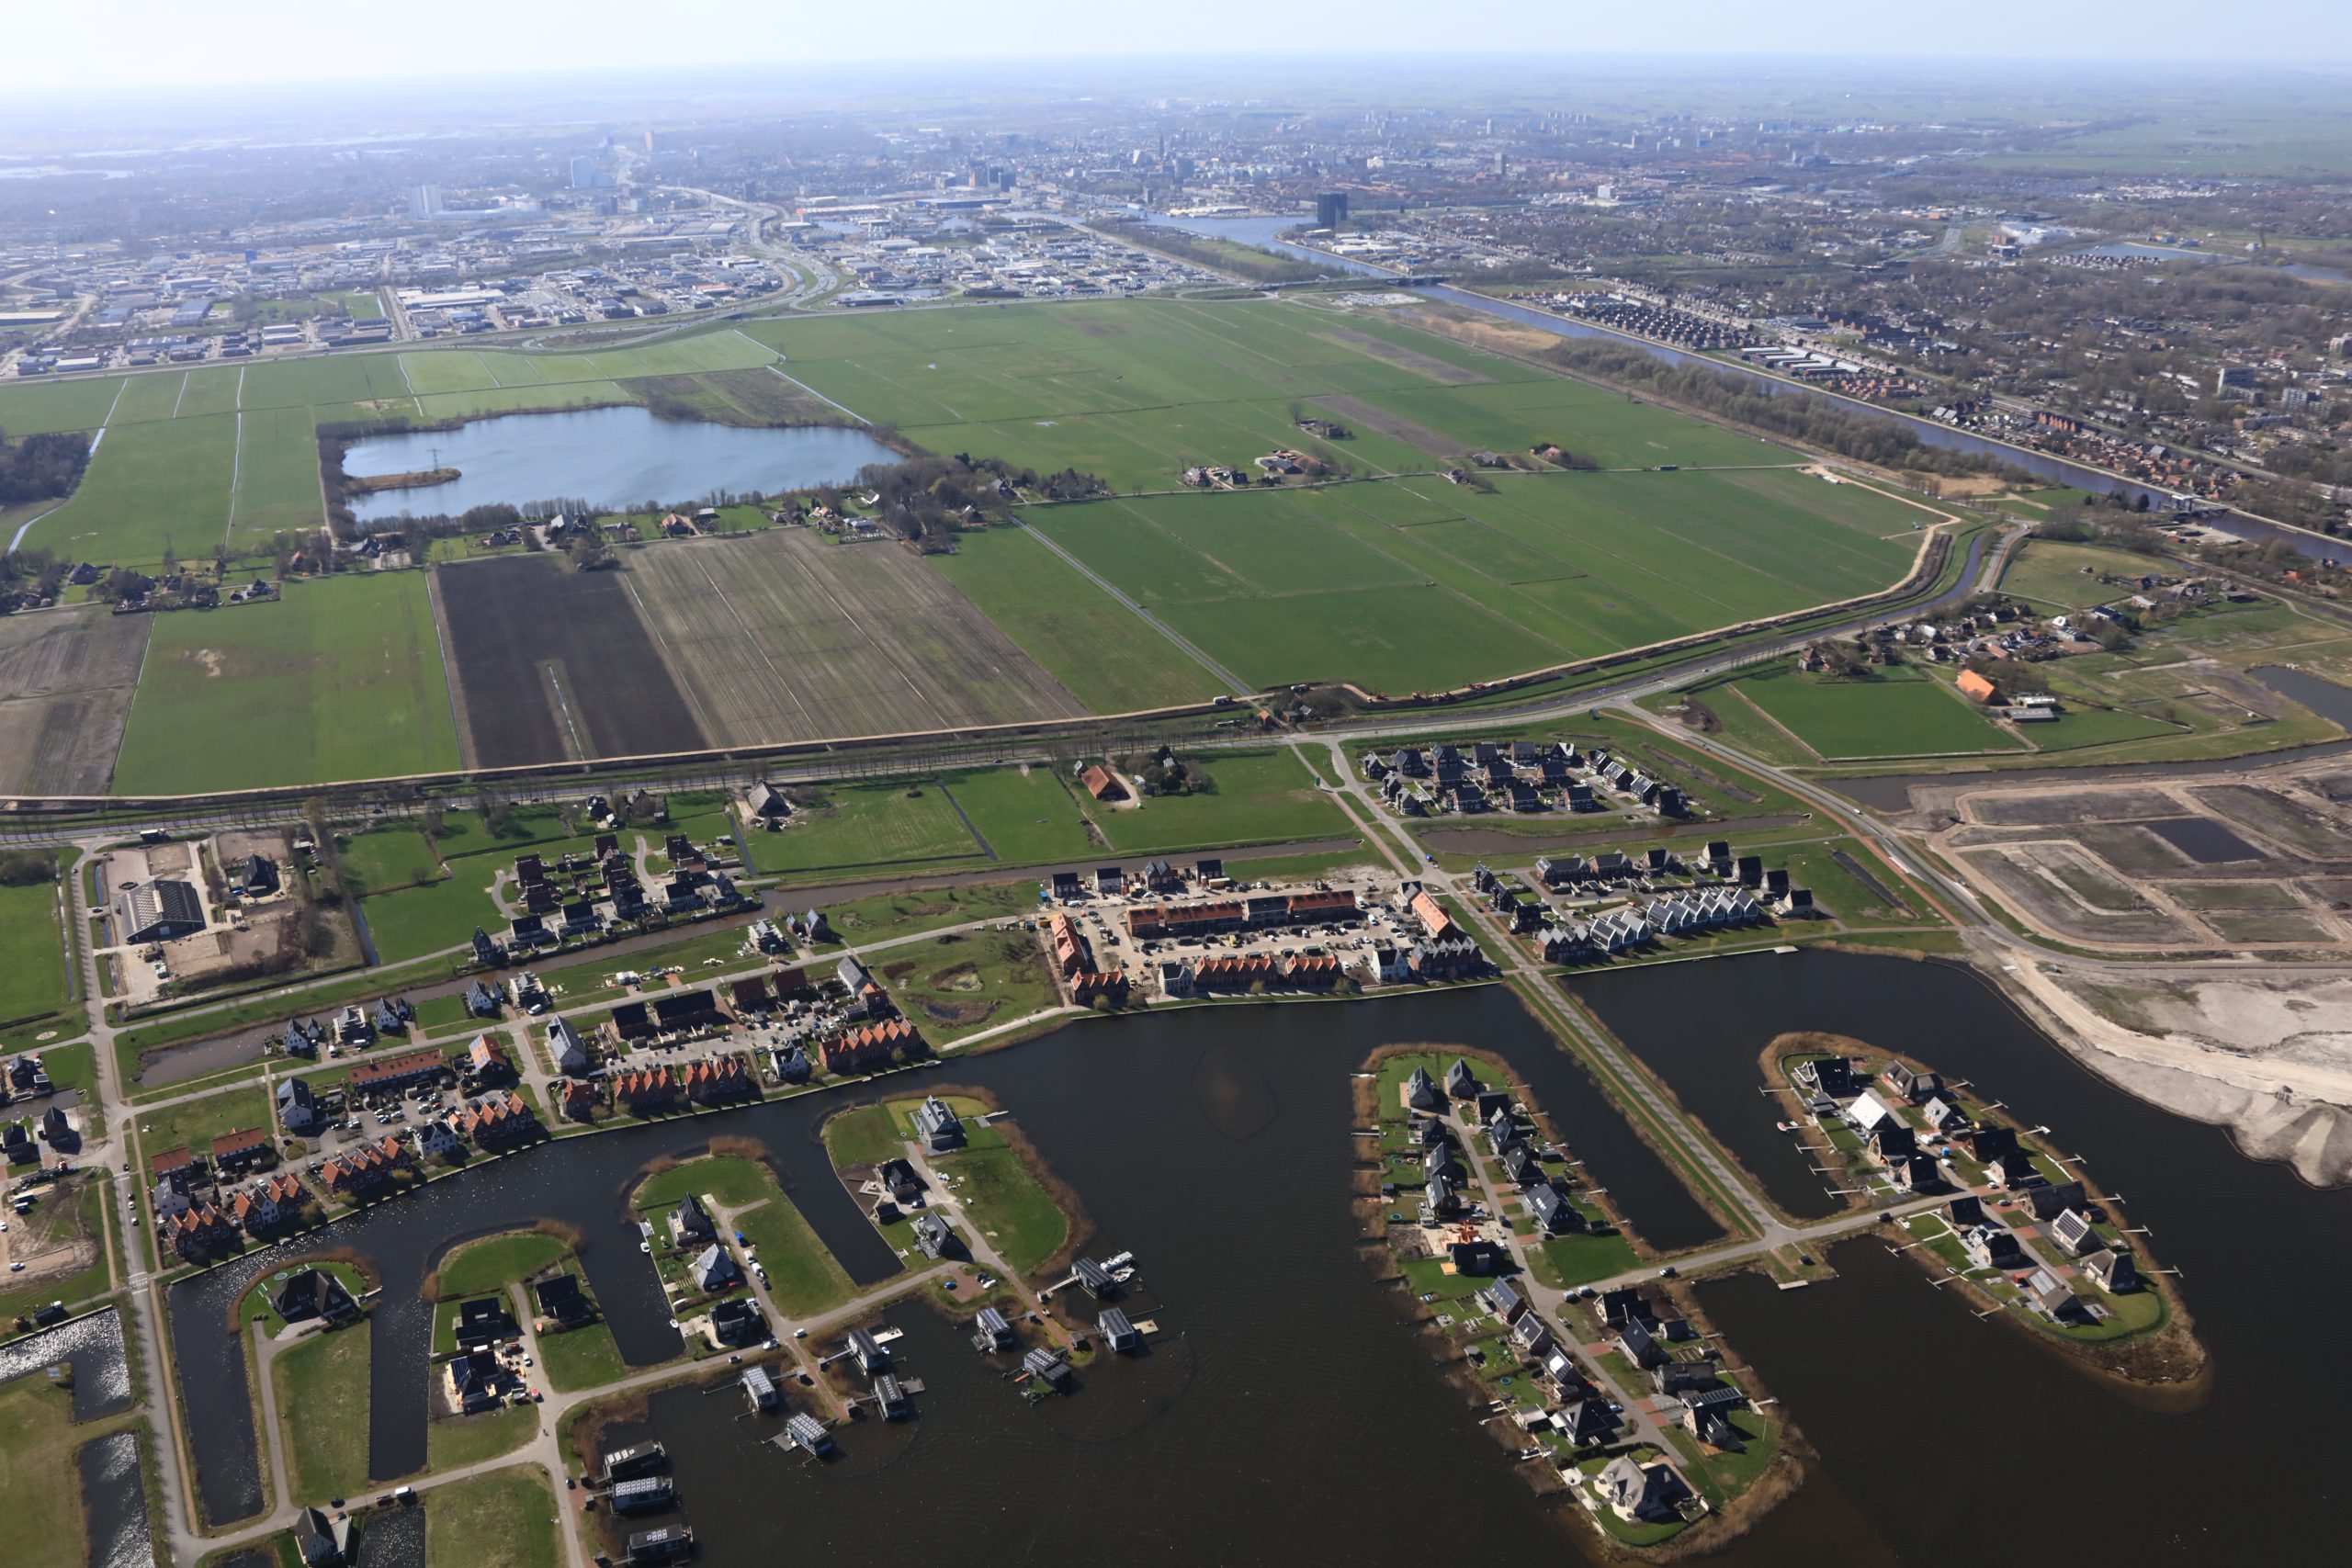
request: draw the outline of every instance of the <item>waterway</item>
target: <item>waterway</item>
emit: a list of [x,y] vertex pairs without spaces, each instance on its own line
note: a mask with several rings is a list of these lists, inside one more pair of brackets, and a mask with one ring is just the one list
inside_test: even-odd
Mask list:
[[[679,1393],[655,1401],[649,1420],[673,1452],[684,1510],[712,1564],[765,1562],[786,1519],[796,1542],[869,1559],[953,1554],[1063,1562],[1116,1548],[1161,1561],[1413,1562],[1437,1553],[1559,1551],[1559,1525],[1434,1368],[1355,1255],[1346,1193],[1355,1151],[1346,1073],[1377,1043],[1477,1043],[1517,1064],[1577,1153],[1653,1241],[1685,1246],[1713,1231],[1584,1077],[1498,987],[1374,1002],[1199,1010],[1087,1024],[942,1073],[994,1089],[1092,1212],[1100,1252],[1134,1249],[1165,1336],[1149,1359],[1097,1365],[1076,1397],[1032,1410],[920,1305],[897,1310],[902,1370],[929,1385],[911,1428],[842,1427],[842,1463],[813,1468],[773,1447],[734,1398]],[[2324,1520],[2343,1486],[2335,1413],[2352,1394],[2352,1371],[2325,1337],[2352,1289],[2352,1255],[2337,1245],[2352,1200],[2238,1156],[2223,1133],[2137,1102],[2073,1063],[1972,972],[1945,964],[1814,952],[1626,971],[1572,983],[1632,1050],[1681,1085],[1724,1077],[1718,1131],[1764,1177],[1783,1147],[1754,1093],[1756,1052],[1777,1032],[1816,1028],[1905,1048],[2047,1124],[2185,1277],[2216,1372],[2210,1401],[2190,1414],[2161,1413],[1930,1288],[1917,1267],[1863,1238],[1833,1250],[1838,1280],[1785,1293],[1749,1275],[1701,1287],[1729,1344],[1784,1401],[1821,1455],[1804,1491],[1717,1560],[1755,1566],[1886,1562],[1977,1567],[1992,1540],[2020,1561],[2337,1562]],[[861,1280],[889,1263],[824,1164],[814,1128],[843,1099],[820,1095],[693,1123],[614,1134],[487,1166],[336,1228],[384,1271],[370,1468],[387,1476],[422,1459],[424,1314],[410,1298],[431,1258],[454,1237],[548,1214],[584,1226],[587,1269],[632,1363],[673,1345],[646,1262],[618,1224],[627,1188],[644,1161],[723,1132],[763,1139],[812,1224]],[[196,1455],[200,1487],[221,1518],[262,1506],[227,1303],[264,1260],[177,1285],[170,1300],[190,1405],[218,1413]]]
[[778,492],[804,487],[847,482],[866,464],[897,462],[899,457],[861,429],[838,426],[747,428],[703,422],[662,420],[641,407],[615,407],[559,412],[515,414],[472,421],[454,430],[407,433],[356,442],[345,454],[344,469],[354,476],[379,476],[455,467],[460,477],[445,484],[354,496],[349,504],[363,524],[411,514],[459,513],[473,506],[503,502],[522,506],[556,497],[577,498],[601,508],[622,508],[654,500],[665,504],[690,503],[719,491]]

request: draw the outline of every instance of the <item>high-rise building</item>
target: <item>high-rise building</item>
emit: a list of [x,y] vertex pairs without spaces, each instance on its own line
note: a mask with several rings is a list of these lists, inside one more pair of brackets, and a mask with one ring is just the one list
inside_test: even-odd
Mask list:
[[1333,229],[1346,220],[1348,214],[1348,197],[1344,191],[1323,192],[1317,197],[1317,221],[1319,228]]
[[443,210],[442,189],[436,184],[424,184],[413,188],[409,204],[411,216],[416,218],[430,218],[439,215]]

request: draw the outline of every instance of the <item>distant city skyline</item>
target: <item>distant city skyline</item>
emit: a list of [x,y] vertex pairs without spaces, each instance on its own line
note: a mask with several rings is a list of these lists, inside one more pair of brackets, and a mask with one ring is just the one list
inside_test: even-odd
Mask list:
[[[328,10],[296,0],[230,0],[204,11],[200,26],[170,0],[90,0],[81,6],[29,8],[10,23],[12,52],[26,66],[47,61],[85,103],[112,86],[185,87],[626,69],[639,73],[773,66],[788,90],[794,70],[881,61],[943,62],[986,58],[1118,58],[1193,67],[1229,51],[1256,76],[1279,64],[1263,53],[1271,41],[1299,50],[1302,71],[1332,55],[1437,55],[1452,66],[1486,58],[1504,71],[1528,55],[1624,54],[1726,58],[1864,57],[2185,64],[2274,62],[2306,67],[2352,64],[2352,7],[2338,0],[2278,0],[2227,28],[2211,0],[2146,0],[2126,13],[2049,6],[2044,0],[1982,0],[1964,13],[1883,6],[1872,0],[1799,0],[1767,7],[1739,0],[1690,0],[1670,8],[1576,6],[1530,0],[1455,0],[1438,13],[1408,0],[1360,0],[1340,8],[1247,0],[1197,0],[1181,7],[1109,8],[1086,0],[1023,0],[990,8],[937,0],[903,0],[884,13],[715,0],[667,16],[631,0],[582,0],[560,8],[489,0],[404,28],[396,13]],[[672,94],[691,84],[648,77],[648,90]],[[808,82],[831,94],[854,84]]]

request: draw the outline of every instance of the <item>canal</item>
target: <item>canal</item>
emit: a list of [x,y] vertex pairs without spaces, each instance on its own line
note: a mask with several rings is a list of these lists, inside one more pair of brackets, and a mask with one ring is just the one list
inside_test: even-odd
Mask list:
[[[1356,1254],[1347,1193],[1355,1158],[1347,1073],[1378,1043],[1476,1043],[1514,1062],[1578,1156],[1650,1240],[1670,1247],[1705,1239],[1714,1228],[1506,989],[1488,987],[1376,1002],[1201,1010],[1082,1024],[941,1074],[993,1089],[1091,1210],[1100,1251],[1135,1250],[1164,1334],[1152,1357],[1094,1367],[1078,1396],[1031,1409],[921,1305],[896,1310],[904,1371],[928,1384],[910,1428],[843,1428],[844,1462],[814,1469],[775,1449],[737,1400],[681,1391],[654,1400],[649,1423],[673,1450],[684,1510],[713,1564],[764,1562],[785,1520],[796,1542],[864,1556],[967,1553],[1062,1562],[1107,1548],[1171,1562],[1416,1562],[1435,1553],[1556,1551],[1559,1526],[1434,1366]],[[2352,1382],[2319,1331],[2341,1317],[2352,1269],[2335,1235],[2352,1197],[2306,1189],[2285,1168],[2246,1161],[2220,1132],[2138,1103],[2073,1064],[1971,972],[1941,964],[1813,952],[1627,972],[1576,984],[1630,1048],[1680,1085],[1721,1076],[1726,1109],[1755,1100],[1755,1054],[1776,1032],[1816,1028],[1903,1047],[2046,1122],[2182,1270],[2218,1375],[2210,1403],[2190,1414],[2160,1414],[1929,1288],[1919,1269],[1865,1238],[1833,1251],[1838,1280],[1785,1293],[1749,1275],[1701,1287],[1736,1355],[1754,1363],[1821,1452],[1804,1492],[1722,1556],[1740,1564],[1894,1561],[1977,1565],[1992,1538],[2031,1562],[2159,1554],[2195,1562],[2222,1548],[2267,1563],[2335,1560],[2302,1514],[2327,1507],[2337,1484],[2333,1416]],[[590,1236],[584,1261],[628,1360],[644,1364],[674,1347],[650,1269],[620,1224],[626,1192],[645,1162],[722,1133],[763,1140],[814,1226],[861,1280],[892,1266],[824,1164],[816,1124],[846,1099],[822,1095],[700,1122],[615,1134],[484,1167],[310,1240],[356,1247],[382,1270],[370,1468],[387,1477],[422,1462],[426,1324],[414,1288],[451,1238],[552,1215]],[[260,1509],[242,1361],[225,1309],[266,1258],[180,1284],[170,1298],[190,1406],[219,1413],[196,1453],[200,1487],[219,1519]],[[1724,1110],[1723,1135],[1758,1167],[1779,1146],[1766,1121],[1738,1130]],[[2265,1478],[2254,1495],[2226,1480],[2251,1465]]]

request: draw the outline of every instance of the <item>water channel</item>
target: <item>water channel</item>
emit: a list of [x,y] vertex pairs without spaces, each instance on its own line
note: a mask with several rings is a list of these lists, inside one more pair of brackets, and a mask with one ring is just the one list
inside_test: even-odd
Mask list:
[[747,428],[704,422],[662,420],[641,407],[614,407],[558,412],[514,414],[474,420],[454,430],[409,432],[355,442],[345,454],[344,469],[353,476],[376,476],[456,468],[459,478],[431,487],[386,491],[350,498],[354,514],[362,523],[394,519],[402,514],[459,513],[473,506],[501,502],[521,505],[558,497],[581,498],[598,507],[621,508],[651,499],[681,504],[719,491],[775,492],[850,480],[866,464],[897,462],[899,456],[860,429],[842,426]]
[[[1068,1562],[1105,1544],[1166,1561],[1410,1562],[1439,1552],[1557,1550],[1559,1525],[1438,1372],[1355,1255],[1346,1193],[1354,1159],[1347,1073],[1371,1046],[1388,1042],[1475,1042],[1514,1062],[1596,1181],[1662,1247],[1695,1245],[1715,1229],[1507,990],[1490,987],[1405,999],[1195,1011],[1087,1024],[942,1073],[994,1089],[1089,1206],[1102,1250],[1136,1251],[1165,1336],[1150,1358],[1097,1365],[1076,1397],[1031,1410],[922,1306],[898,1308],[903,1369],[929,1385],[911,1427],[843,1427],[843,1463],[811,1469],[773,1447],[736,1399],[681,1391],[655,1400],[649,1421],[673,1451],[683,1506],[710,1563],[765,1562],[785,1519],[797,1542],[859,1555],[971,1553]],[[2210,1404],[2191,1414],[2158,1414],[1931,1290],[1917,1267],[1864,1238],[1832,1252],[1840,1279],[1788,1293],[1747,1276],[1701,1288],[1738,1357],[1753,1362],[1822,1454],[1804,1492],[1723,1555],[1732,1563],[1981,1562],[1988,1532],[2031,1562],[2231,1552],[2269,1563],[2336,1560],[2306,1518],[2341,1485],[2333,1427],[2352,1375],[2312,1332],[2341,1319],[2352,1259],[2330,1243],[2352,1200],[2240,1156],[2222,1133],[2141,1104],[2076,1066],[1968,971],[1897,959],[1811,953],[1619,972],[1572,985],[1778,1192],[1788,1150],[1754,1092],[1757,1052],[1776,1032],[1817,1028],[1903,1046],[2048,1122],[2182,1270],[2219,1376]],[[451,1240],[547,1215],[573,1222],[591,1237],[584,1261],[627,1359],[642,1365],[674,1347],[648,1265],[619,1224],[626,1191],[643,1162],[726,1132],[762,1138],[813,1225],[861,1281],[893,1266],[826,1167],[814,1128],[843,1098],[819,1095],[703,1122],[606,1134],[481,1168],[309,1239],[367,1253],[387,1283],[377,1320],[371,1470],[390,1477],[423,1461],[426,1319],[415,1285]],[[225,1313],[266,1256],[175,1286],[170,1303],[189,1405],[216,1413],[196,1454],[200,1490],[218,1520],[261,1509],[241,1351]],[[2251,1464],[2266,1478],[2256,1494],[2224,1483]]]

